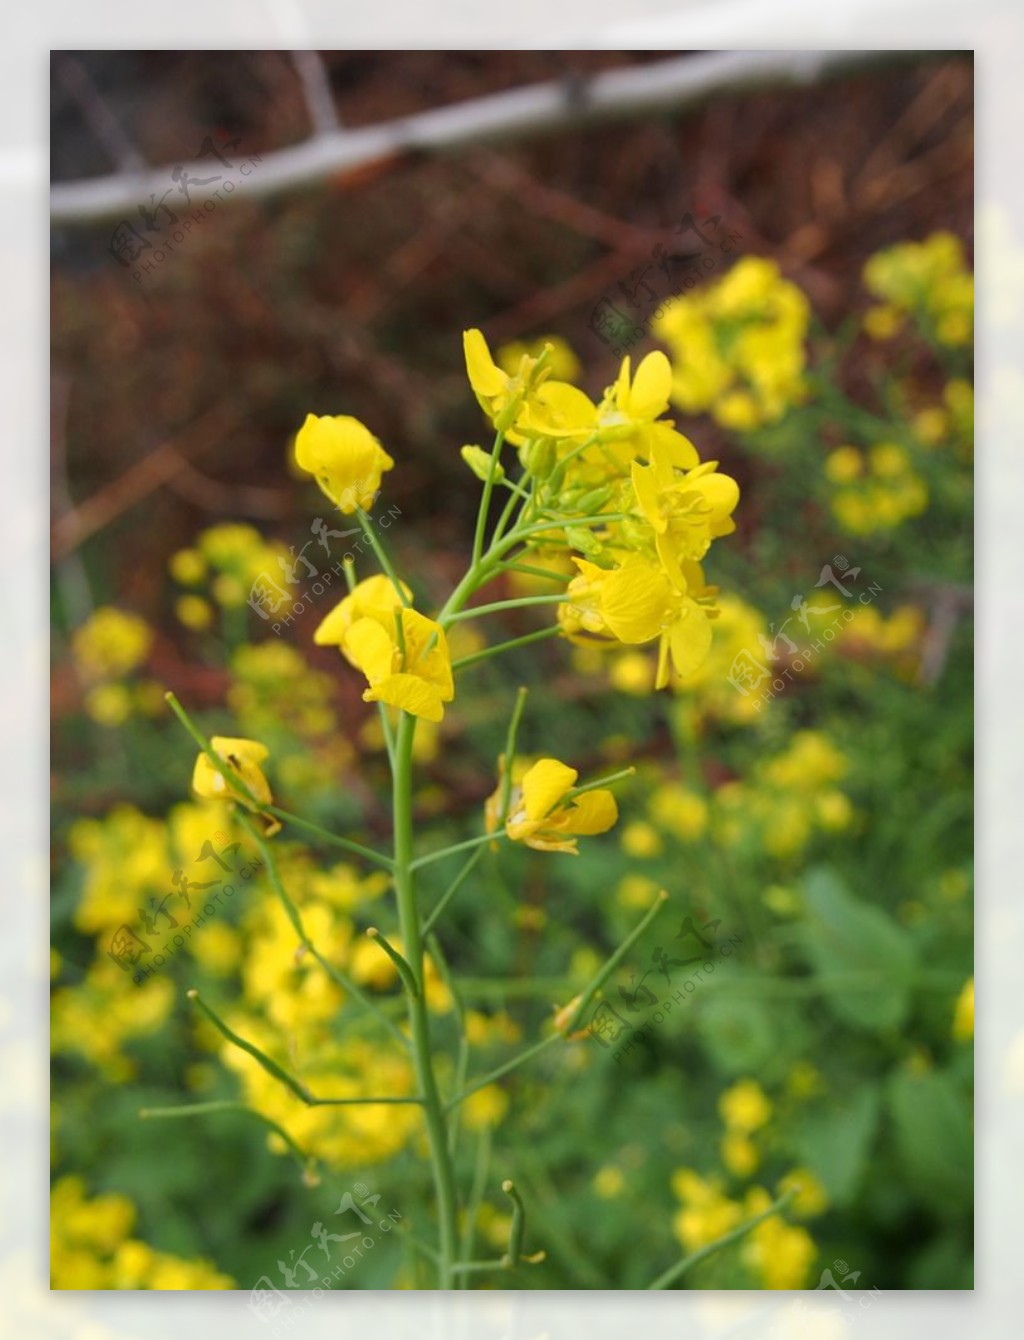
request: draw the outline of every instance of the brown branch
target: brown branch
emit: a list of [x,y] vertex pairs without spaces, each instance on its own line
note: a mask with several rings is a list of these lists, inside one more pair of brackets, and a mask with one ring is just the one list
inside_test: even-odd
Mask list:
[[[700,52],[576,79],[536,84],[433,109],[374,126],[319,133],[303,143],[263,154],[258,167],[229,198],[267,196],[328,180],[352,178],[375,165],[418,154],[454,151],[473,144],[496,143],[693,105],[723,91],[790,83],[802,84],[843,67],[884,59],[886,53],[867,51],[736,51]],[[50,188],[51,219],[55,224],[83,225],[133,211],[139,199],[165,188],[170,164],[142,174],[121,173],[107,178],[57,183]],[[195,184],[191,188],[191,199],[196,205],[216,195],[220,187]],[[190,178],[204,175],[205,164],[184,165]]]
[[200,453],[222,438],[239,420],[235,408],[222,403],[207,412],[187,430],[184,443],[165,442],[150,452],[140,461],[71,510],[57,517],[51,528],[51,548],[53,560],[57,561],[74,550],[87,539],[180,473],[188,463],[186,458]]

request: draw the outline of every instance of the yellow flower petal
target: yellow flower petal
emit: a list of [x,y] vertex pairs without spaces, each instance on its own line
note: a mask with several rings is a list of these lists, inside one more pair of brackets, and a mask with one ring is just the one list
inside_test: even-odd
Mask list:
[[678,674],[683,676],[693,673],[705,660],[710,650],[712,639],[711,623],[702,608],[694,601],[684,600],[680,617],[669,632],[669,644],[673,666]]
[[618,810],[615,798],[611,791],[606,789],[598,789],[581,794],[574,798],[565,813],[568,817],[566,823],[566,830],[575,835],[588,836],[602,833],[614,826],[618,819]]
[[654,419],[667,409],[672,383],[671,365],[663,352],[655,351],[648,354],[638,366],[626,404],[620,406],[632,419]]
[[522,779],[522,792],[524,805],[528,819],[535,822],[543,819],[577,780],[578,772],[553,758],[543,758],[532,766]]
[[475,328],[463,332],[464,351],[468,377],[473,390],[480,396],[490,397],[500,395],[507,388],[507,377],[495,364],[491,355],[485,338],[480,330]]

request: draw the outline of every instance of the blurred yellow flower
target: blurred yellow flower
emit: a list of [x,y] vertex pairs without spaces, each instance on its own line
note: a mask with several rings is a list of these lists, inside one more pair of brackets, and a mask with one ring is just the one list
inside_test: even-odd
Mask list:
[[120,683],[105,683],[97,685],[88,691],[84,699],[84,705],[89,716],[100,725],[113,728],[121,726],[131,716],[133,708],[133,698],[127,686]]
[[700,837],[707,829],[709,814],[707,802],[704,797],[678,783],[666,782],[656,788],[652,796],[649,807],[652,818],[665,830],[672,833],[684,842],[691,842]]
[[805,339],[810,317],[810,306],[800,289],[783,279],[775,262],[751,255],[738,261],[720,280],[699,292],[670,300],[653,324],[654,333],[669,347],[672,363],[671,400],[687,413],[709,411],[721,426],[741,432],[778,420],[788,407],[804,399]]
[[178,598],[175,604],[175,612],[180,622],[187,627],[197,631],[203,631],[212,625],[214,617],[213,609],[207,600],[197,594],[187,594]]
[[509,1105],[508,1093],[497,1084],[491,1084],[477,1090],[464,1100],[461,1109],[467,1130],[477,1131],[498,1125],[506,1115]]
[[639,859],[651,859],[661,854],[664,845],[660,836],[655,828],[644,820],[635,820],[624,826],[621,835],[622,850],[629,856]]
[[535,361],[548,348],[547,364],[552,376],[560,380],[570,382],[574,381],[581,371],[579,360],[569,344],[561,336],[550,334],[529,341],[513,341],[499,347],[496,354],[496,362],[507,375],[514,376],[518,373],[524,357]]
[[106,605],[97,609],[74,633],[71,639],[72,653],[79,672],[88,680],[115,679],[125,676],[142,664],[148,656],[153,640],[153,632],[142,617]]
[[626,1184],[625,1176],[620,1168],[614,1165],[605,1165],[598,1170],[593,1179],[594,1192],[602,1199],[612,1199],[620,1195]]
[[[759,1224],[752,1230],[743,1247],[742,1253],[745,1263],[759,1275],[765,1289],[790,1290],[806,1287],[818,1248],[805,1229],[787,1224],[777,1213]],[[757,1214],[771,1202],[766,1193],[761,1190],[760,1195],[748,1195],[746,1208],[748,1213]]]
[[974,980],[972,976],[965,984],[960,993],[955,1006],[952,1029],[952,1035],[955,1040],[963,1042],[970,1041],[974,1035]]
[[796,1193],[788,1204],[788,1211],[802,1217],[812,1217],[822,1214],[829,1207],[829,1200],[824,1188],[818,1178],[807,1168],[799,1167],[791,1170],[778,1182],[776,1190],[778,1196],[793,1188]]
[[848,483],[860,477],[864,469],[864,458],[857,448],[848,445],[838,447],[827,456],[825,463],[825,474],[830,481],[837,484]]
[[733,1131],[727,1133],[720,1142],[720,1153],[723,1164],[730,1173],[739,1178],[746,1178],[752,1175],[759,1165],[760,1157],[756,1147],[749,1137],[738,1132]]
[[874,254],[866,263],[863,274],[865,287],[874,297],[884,300],[880,306],[870,309],[864,320],[865,329],[874,338],[888,338],[898,331],[907,317],[912,318],[941,344],[952,346],[969,345],[973,340],[974,280],[967,268],[962,243],[949,232],[936,232],[922,242],[901,243]]
[[720,1095],[718,1106],[721,1115],[728,1129],[732,1132],[748,1135],[765,1125],[772,1113],[772,1105],[758,1083],[750,1078],[738,1082]]

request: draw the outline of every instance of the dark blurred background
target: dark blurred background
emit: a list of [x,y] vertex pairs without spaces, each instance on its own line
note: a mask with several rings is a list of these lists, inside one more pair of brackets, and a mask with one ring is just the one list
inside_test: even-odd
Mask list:
[[[554,331],[582,357],[588,391],[599,394],[618,362],[587,326],[594,305],[670,236],[683,214],[717,215],[743,236],[742,252],[772,256],[805,291],[825,324],[864,301],[857,284],[865,257],[887,244],[946,228],[970,241],[972,226],[972,59],[967,55],[882,54],[872,63],[804,87],[721,92],[699,106],[430,157],[383,161],[336,180],[254,201],[236,191],[140,282],[108,250],[116,221],[55,231],[53,291],[56,559],[83,563],[88,583],[64,583],[65,601],[106,586],[158,625],[168,616],[166,570],[153,544],[171,553],[213,521],[237,517],[286,538],[304,528],[311,495],[284,475],[286,444],[308,411],[361,416],[402,465],[388,480],[388,495],[403,511],[399,548],[429,519],[431,547],[418,561],[443,564],[471,521],[476,494],[454,447],[478,440],[482,427],[463,375],[460,332],[479,324],[493,344]],[[307,137],[311,121],[302,85],[288,52],[60,52],[53,56],[53,176],[58,182],[111,172],[100,123],[111,114],[149,164],[189,162],[206,136],[242,155],[266,154]],[[525,84],[662,61],[666,54],[599,52],[324,52],[321,58],[340,123],[352,129]],[[710,420],[700,427],[702,456],[731,455]],[[63,609],[73,625],[89,611]],[[185,667],[164,667],[173,683]]]

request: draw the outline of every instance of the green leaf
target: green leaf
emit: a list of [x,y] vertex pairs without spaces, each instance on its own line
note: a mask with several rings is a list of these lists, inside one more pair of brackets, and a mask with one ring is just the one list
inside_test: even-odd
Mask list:
[[758,1071],[772,1059],[779,1045],[779,1040],[770,1014],[756,1001],[730,997],[723,991],[714,996],[702,1007],[699,1018],[699,1028],[702,1040],[711,1060],[726,1075],[736,1075]]
[[878,1085],[866,1085],[833,1101],[829,1109],[810,1112],[796,1120],[791,1142],[801,1161],[819,1178],[833,1204],[846,1204],[855,1196],[868,1163],[881,1112],[881,1094]]
[[906,1018],[910,1004],[912,977],[916,962],[914,946],[902,928],[884,911],[851,895],[833,871],[821,868],[808,873],[805,885],[806,920],[802,939],[810,963],[827,988],[825,999],[833,1014],[848,1026],[866,1031],[898,1027]]
[[967,1208],[971,1203],[973,1187],[973,1143],[970,1105],[966,1097],[945,1073],[933,1071],[917,1074],[904,1070],[891,1078],[888,1089],[888,1105],[893,1124],[893,1130],[905,1177],[930,1204],[945,1211]]

